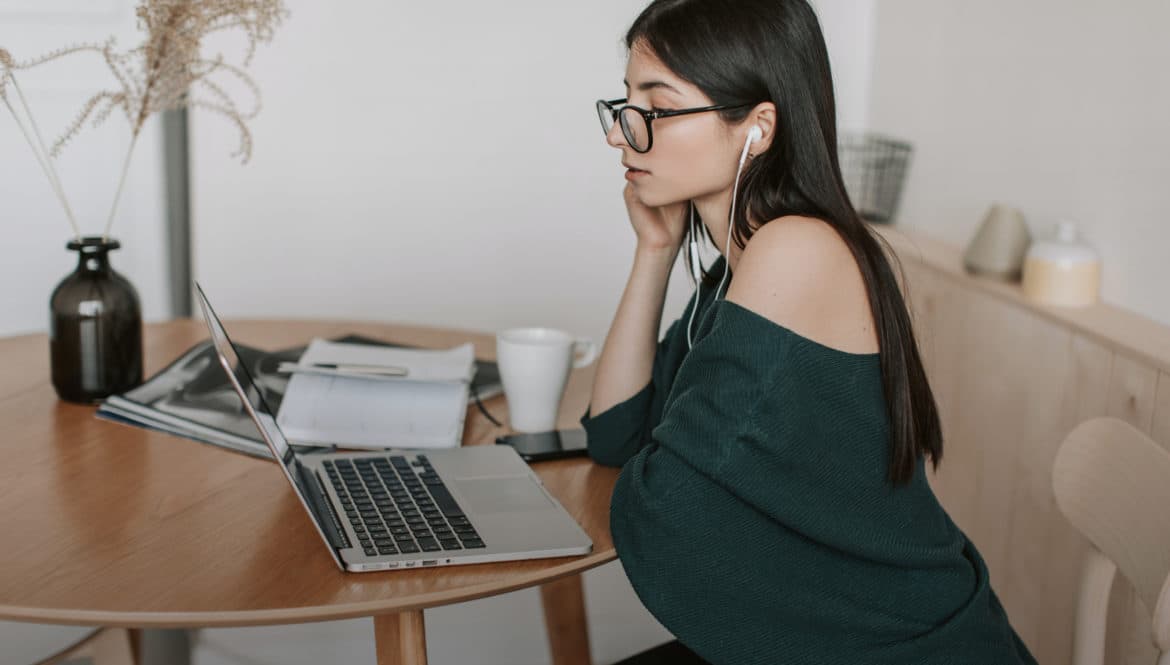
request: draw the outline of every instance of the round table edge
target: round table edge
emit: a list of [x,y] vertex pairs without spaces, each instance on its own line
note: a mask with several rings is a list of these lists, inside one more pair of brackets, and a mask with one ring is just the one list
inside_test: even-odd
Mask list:
[[[165,628],[236,627],[303,623],[358,618],[430,608],[478,599],[545,584],[589,570],[617,559],[615,550],[611,548],[606,551],[587,555],[561,566],[509,578],[506,583],[486,583],[477,586],[413,596],[406,602],[397,603],[390,599],[350,604],[236,611],[192,612],[173,612],[46,609],[0,606],[0,620],[65,625],[134,628]],[[344,573],[349,574],[393,574],[406,571],[381,571],[373,573]]]

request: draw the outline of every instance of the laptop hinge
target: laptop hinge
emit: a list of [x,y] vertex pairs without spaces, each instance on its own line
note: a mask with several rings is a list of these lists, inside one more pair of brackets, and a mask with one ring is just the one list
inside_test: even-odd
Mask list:
[[336,549],[349,549],[351,545],[343,530],[338,517],[321,484],[317,474],[309,472],[302,463],[298,460],[295,465],[300,480],[310,501],[311,507],[318,522],[321,526],[332,546]]

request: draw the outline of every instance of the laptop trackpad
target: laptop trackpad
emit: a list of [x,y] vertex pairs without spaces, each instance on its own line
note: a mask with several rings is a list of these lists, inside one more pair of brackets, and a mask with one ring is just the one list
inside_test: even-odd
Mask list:
[[552,503],[533,480],[513,478],[471,478],[457,479],[455,483],[458,491],[468,502],[468,508],[477,513],[508,512],[543,510],[550,508]]

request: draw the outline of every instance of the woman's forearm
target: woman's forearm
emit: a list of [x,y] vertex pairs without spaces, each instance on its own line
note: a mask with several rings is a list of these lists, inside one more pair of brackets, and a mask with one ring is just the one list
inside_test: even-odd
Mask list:
[[591,398],[591,413],[599,414],[633,396],[650,381],[667,286],[672,268],[677,256],[678,248],[653,249],[638,247],[629,279],[602,349],[594,379]]

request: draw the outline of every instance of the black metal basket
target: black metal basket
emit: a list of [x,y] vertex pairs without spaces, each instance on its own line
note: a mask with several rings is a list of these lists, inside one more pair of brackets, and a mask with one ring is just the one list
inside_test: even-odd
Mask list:
[[865,221],[882,224],[892,222],[896,213],[913,146],[907,142],[871,133],[847,133],[839,136],[838,152],[841,169],[847,192],[857,212]]

